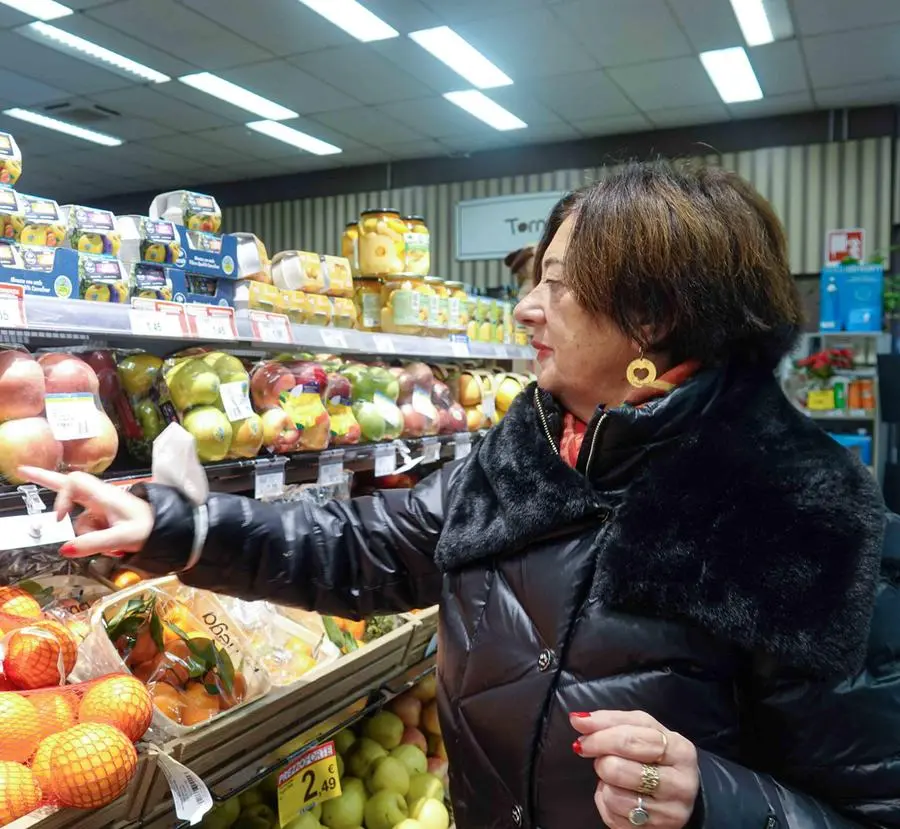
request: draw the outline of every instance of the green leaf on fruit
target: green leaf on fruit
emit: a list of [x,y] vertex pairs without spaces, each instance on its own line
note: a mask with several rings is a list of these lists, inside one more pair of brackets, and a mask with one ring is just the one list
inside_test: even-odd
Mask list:
[[226,692],[230,694],[233,692],[235,675],[234,666],[230,656],[223,648],[214,648],[215,658],[215,668],[218,675],[224,686]]

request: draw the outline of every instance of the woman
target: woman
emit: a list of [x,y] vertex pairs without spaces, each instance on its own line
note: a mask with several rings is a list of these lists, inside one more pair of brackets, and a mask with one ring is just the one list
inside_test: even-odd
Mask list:
[[532,244],[512,252],[505,257],[504,263],[509,269],[512,276],[516,278],[518,299],[522,300],[534,288],[534,262],[535,248]]
[[588,826],[729,829],[900,827],[900,521],[886,514],[875,482],[859,463],[789,404],[773,378],[773,368],[793,343],[801,317],[781,226],[767,202],[732,173],[659,164],[636,165],[565,199],[555,209],[537,253],[536,286],[516,312],[532,328],[543,373],[466,461],[442,469],[408,492],[390,491],[346,503],[271,505],[219,494],[196,512],[175,489],[148,486],[140,499],[85,477],[26,470],[35,481],[59,490],[58,512],[85,504],[84,534],[62,551],[75,556],[116,549],[134,552],[133,564],[153,573],[179,572],[188,585],[347,616],[441,604],[439,700],[459,829],[501,826],[558,829]]

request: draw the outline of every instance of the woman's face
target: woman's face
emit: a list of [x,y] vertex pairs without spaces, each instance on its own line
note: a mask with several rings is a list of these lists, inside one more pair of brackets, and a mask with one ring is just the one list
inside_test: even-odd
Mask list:
[[589,420],[598,405],[615,405],[623,401],[630,388],[625,376],[627,364],[638,356],[638,348],[609,319],[592,314],[582,308],[565,284],[565,262],[567,245],[574,226],[574,216],[569,216],[562,224],[545,251],[541,271],[541,280],[516,308],[516,320],[532,329],[534,346],[540,366],[539,385],[557,397],[566,408],[582,420]]

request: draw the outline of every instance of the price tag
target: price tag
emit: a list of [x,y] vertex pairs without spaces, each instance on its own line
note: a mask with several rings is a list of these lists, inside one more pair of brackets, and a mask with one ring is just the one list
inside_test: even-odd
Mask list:
[[27,321],[24,303],[24,290],[22,286],[6,284],[0,284],[0,328],[27,328]]
[[471,436],[467,433],[458,433],[455,435],[454,450],[454,459],[457,460],[463,459],[469,455],[471,451]]
[[375,446],[374,469],[374,477],[382,477],[394,474],[397,468],[396,450],[392,443],[390,446]]
[[338,453],[320,456],[318,478],[318,484],[321,486],[343,484],[344,480],[343,453]]
[[184,305],[177,303],[135,298],[129,313],[132,333],[139,336],[158,336],[178,338],[189,336],[189,328],[185,315]]
[[0,518],[0,550],[11,550],[41,545],[60,544],[74,540],[75,534],[71,519],[67,515],[62,521],[58,521],[54,512],[39,514],[11,516]]
[[422,446],[422,462],[426,464],[433,463],[439,461],[441,452],[441,443],[434,437],[429,439],[423,439]]
[[199,823],[204,815],[213,808],[213,798],[203,780],[194,772],[169,756],[151,747],[166,778],[172,795],[177,817],[194,825]]
[[493,391],[484,391],[482,397],[482,410],[485,417],[489,420],[493,421],[496,413],[495,406],[495,397]]
[[468,344],[463,342],[451,342],[451,347],[453,356],[456,357],[466,358],[470,356],[470,352]]
[[193,332],[199,339],[224,340],[237,340],[238,336],[235,321],[233,309],[219,306],[193,305],[185,307],[192,325]]
[[285,471],[284,464],[266,465],[257,465],[255,472],[254,498],[259,499],[275,498],[279,497],[284,493],[285,481]]
[[331,348],[347,348],[347,344],[346,339],[343,333],[339,331],[326,329],[323,328],[320,332],[322,341],[325,346]]
[[289,344],[293,342],[292,331],[288,318],[284,315],[250,310],[250,318],[253,337],[264,342],[268,342]]
[[383,334],[373,334],[374,341],[376,350],[380,353],[392,354],[396,353],[396,348],[393,340],[391,336]]
[[328,742],[301,755],[279,774],[277,795],[279,822],[281,827],[286,827],[303,812],[322,802],[341,796],[341,787],[337,769],[336,751],[333,742]]
[[101,428],[98,410],[92,393],[53,393],[45,396],[46,419],[56,440],[63,441],[91,438],[99,435]]
[[250,400],[248,383],[243,380],[220,384],[219,391],[226,415],[230,422],[235,422],[250,417],[254,414]]

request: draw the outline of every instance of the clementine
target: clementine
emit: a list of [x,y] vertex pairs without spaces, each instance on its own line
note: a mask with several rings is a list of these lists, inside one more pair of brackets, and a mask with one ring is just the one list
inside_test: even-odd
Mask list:
[[133,742],[139,740],[149,727],[152,717],[152,700],[146,688],[136,677],[125,675],[109,676],[94,683],[82,699],[79,709],[79,720],[83,723],[87,722],[106,723],[119,729]]
[[41,606],[31,594],[18,587],[9,586],[0,588],[0,613],[27,618],[41,618],[42,614]]
[[62,684],[75,665],[77,657],[77,642],[65,626],[53,620],[40,620],[14,631],[7,640],[7,650],[3,665],[5,676],[21,689],[35,689]]
[[42,798],[41,789],[30,769],[18,763],[6,761],[0,761],[0,825],[4,825],[28,814],[38,807]]
[[13,692],[1,692],[0,698],[0,761],[26,762],[33,754],[43,735],[43,729],[38,709],[23,695]]

